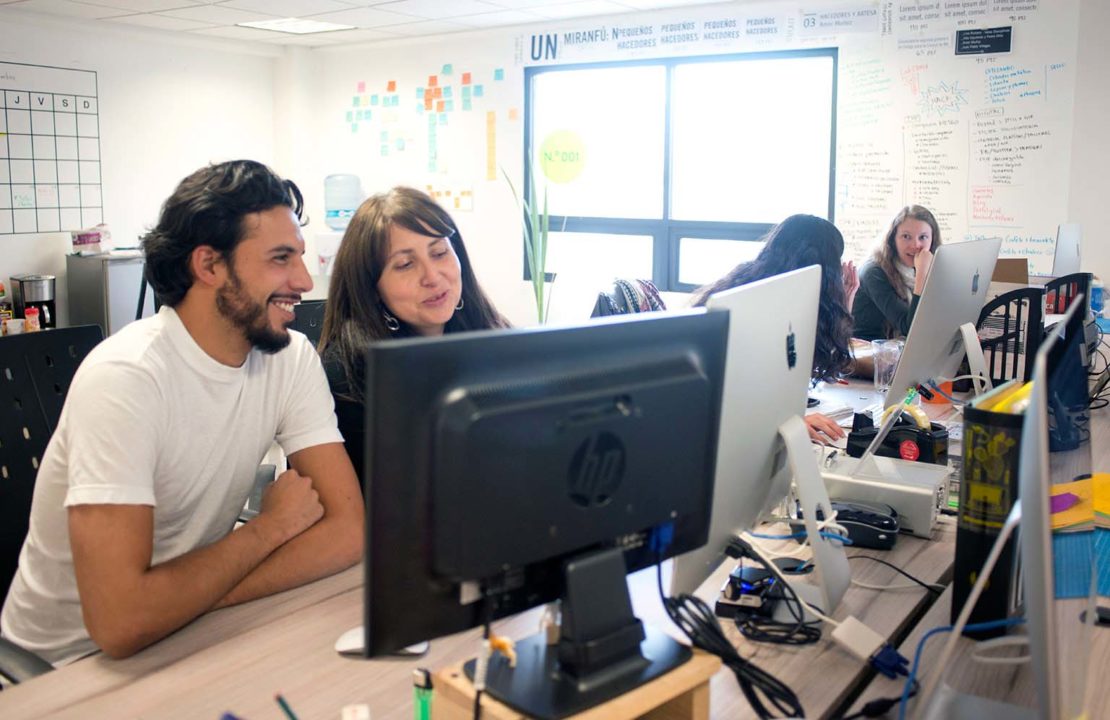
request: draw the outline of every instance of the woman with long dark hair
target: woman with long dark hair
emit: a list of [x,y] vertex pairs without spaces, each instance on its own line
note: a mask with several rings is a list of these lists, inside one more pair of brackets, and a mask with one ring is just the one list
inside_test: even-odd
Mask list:
[[473,271],[463,239],[452,217],[427,194],[411,188],[399,187],[366,199],[349,222],[334,263],[319,348],[336,403],[336,412],[349,455],[362,482],[365,372],[363,357],[368,343],[402,337],[431,336],[464,331],[509,327],[506,321],[482,290]]
[[923,206],[911,205],[902,209],[894,218],[883,241],[860,271],[860,291],[853,309],[853,336],[867,340],[901,337],[908,333],[931,266],[933,255],[941,244],[941,233],[934,215]]
[[[854,266],[851,262],[841,262],[844,246],[842,234],[831,222],[811,215],[792,215],[771,229],[763,239],[766,244],[755,260],[738,265],[717,281],[694,292],[693,305],[702,307],[712,294],[759,280],[812,265],[820,265],[822,272],[820,299],[812,371],[813,380],[834,380],[847,372],[852,362],[849,344],[851,336],[851,308],[859,282]],[[836,423],[824,415],[813,413],[805,417],[812,439],[822,441],[821,433],[834,440],[845,435]]]

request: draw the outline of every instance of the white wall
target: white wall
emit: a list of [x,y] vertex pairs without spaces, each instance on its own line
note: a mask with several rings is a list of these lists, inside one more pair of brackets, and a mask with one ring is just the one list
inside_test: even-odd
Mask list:
[[1107,120],[1110,116],[1110,48],[1105,39],[1110,26],[1110,4],[1102,0],[1081,0],[1077,63],[1078,62],[1070,184],[1069,220],[1081,223],[1083,229],[1082,270],[1093,272],[1110,285],[1110,241],[1103,226],[1106,221],[1108,200],[1110,196],[1110,177],[1107,172],[1110,161],[1110,137]]
[[[316,170],[301,183],[315,193],[329,172],[355,172],[369,193],[400,183],[473,190],[474,210],[455,212],[482,281],[500,308],[516,323],[527,323],[534,317],[527,285],[520,279],[523,260],[518,222],[505,180],[485,178],[485,129],[482,118],[488,110],[497,114],[497,161],[520,187],[524,93],[521,57],[531,32],[553,32],[564,25],[555,23],[353,47],[315,49],[311,52],[312,86],[319,145],[310,151]],[[1086,268],[1110,277],[1110,246],[1098,248],[1094,212],[1107,193],[1101,163],[1109,155],[1103,127],[1109,93],[1103,80],[1110,63],[1098,30],[1107,28],[1109,9],[1098,0],[1073,0],[1063,13],[1046,0],[1038,5],[1036,19],[1016,22],[1014,55],[995,58],[1000,63],[1064,62],[1054,104],[1043,103],[1033,110],[1051,131],[1051,149],[1028,163],[1026,173],[1049,186],[1002,188],[998,194],[1009,193],[1010,207],[1028,215],[1034,230],[998,231],[1048,235],[1059,221],[1075,220],[1087,227]],[[907,169],[902,154],[903,139],[922,118],[903,116],[914,111],[917,100],[907,92],[906,61],[921,70],[920,86],[957,77],[965,88],[971,80],[970,109],[978,111],[984,101],[983,68],[966,59],[961,63],[942,52],[931,60],[906,60],[906,51],[894,50],[898,29],[893,37],[867,40],[858,35],[842,36],[838,179],[858,194],[873,169],[865,163],[854,176],[851,171],[861,143],[874,143],[887,150],[882,181],[869,184],[866,210],[838,205],[837,218],[855,256],[863,257],[877,231],[904,202],[921,201],[917,193],[928,186]],[[426,141],[421,125],[425,116],[413,112],[413,90],[447,63],[453,64],[456,78],[463,69],[483,76],[488,102],[471,113],[449,112],[449,127],[439,135],[440,166],[433,171],[421,163],[419,151]],[[402,106],[395,111],[373,108],[375,120],[352,132],[343,118],[359,81],[366,82],[366,94],[384,94],[389,80],[397,81]],[[968,226],[971,168],[959,168],[951,190],[936,193],[942,214],[959,215],[949,239],[985,232]],[[594,268],[583,268],[583,283],[556,282],[553,315],[569,320],[592,304],[584,291],[601,289]],[[893,101],[867,109],[875,77],[867,63],[901,57],[880,72]],[[379,154],[379,131],[387,131],[391,143],[398,133],[410,141],[405,153]],[[954,159],[967,152],[969,132],[966,125],[948,149]],[[487,75],[496,66],[505,69],[504,83],[492,83]],[[1076,7],[1081,14],[1079,48],[1073,48]],[[891,197],[879,197],[885,177],[894,177]],[[864,111],[879,114],[855,128],[851,123]],[[1013,102],[1012,113],[1029,112],[1031,101]],[[613,20],[588,18],[578,22],[584,29]],[[785,0],[774,5],[791,11],[801,5],[795,0]],[[1075,52],[1079,57],[1074,81],[1067,75]],[[571,286],[584,290],[570,303],[567,296]],[[505,113],[517,109],[521,121],[510,122]],[[322,219],[322,204],[309,212]],[[1023,199],[1028,196],[1040,198],[1035,206]],[[1075,113],[1070,108],[1073,84]],[[560,304],[569,306],[561,317]],[[499,91],[490,98],[491,85]]]
[[[70,23],[4,10],[0,18],[0,60],[97,71],[104,220],[110,226],[116,245],[134,245],[142,232],[156,221],[161,203],[185,175],[209,162],[244,157],[275,163],[274,49],[199,38],[195,42],[179,35],[115,28],[101,22],[95,32]],[[69,252],[69,233],[0,236],[0,278],[6,283],[12,274],[37,271],[58,276],[60,320],[67,320],[64,255]]]

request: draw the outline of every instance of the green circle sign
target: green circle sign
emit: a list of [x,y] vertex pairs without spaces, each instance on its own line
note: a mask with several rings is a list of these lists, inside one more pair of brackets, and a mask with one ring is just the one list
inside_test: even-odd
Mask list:
[[540,158],[541,166],[544,176],[553,183],[565,184],[575,180],[582,172],[585,161],[585,153],[582,141],[577,133],[567,130],[559,130],[548,135],[543,142],[540,149]]

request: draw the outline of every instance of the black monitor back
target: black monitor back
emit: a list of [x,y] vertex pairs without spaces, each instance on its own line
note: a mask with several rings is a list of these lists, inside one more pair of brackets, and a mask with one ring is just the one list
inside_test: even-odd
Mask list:
[[368,355],[366,473],[367,539],[364,623],[368,656],[479,625],[481,603],[460,603],[465,581],[480,581],[496,598],[494,617],[503,617],[558,598],[561,592],[563,563],[576,553],[621,546],[629,572],[661,559],[646,543],[652,528],[673,521],[675,534],[666,556],[704,545],[708,533],[728,314],[700,311],[641,316],[565,328],[476,332],[430,340],[399,340],[372,345]]

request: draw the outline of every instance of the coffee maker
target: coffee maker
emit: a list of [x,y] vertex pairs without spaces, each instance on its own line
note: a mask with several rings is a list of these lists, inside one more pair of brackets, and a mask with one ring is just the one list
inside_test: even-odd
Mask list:
[[29,274],[11,276],[12,295],[14,318],[24,318],[26,309],[33,306],[39,310],[41,328],[56,328],[55,285],[55,276],[51,275]]

